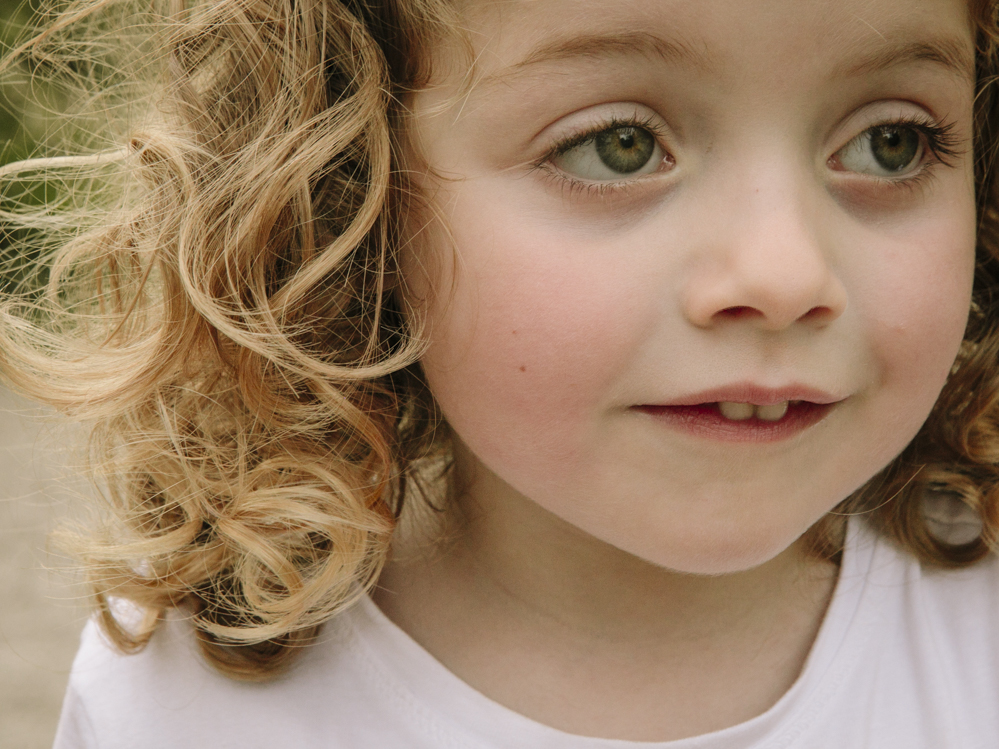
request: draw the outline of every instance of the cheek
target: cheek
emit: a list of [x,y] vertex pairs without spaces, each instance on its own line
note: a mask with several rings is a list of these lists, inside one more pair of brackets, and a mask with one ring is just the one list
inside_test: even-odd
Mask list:
[[948,213],[932,214],[885,243],[885,251],[876,254],[867,274],[856,281],[859,292],[855,295],[861,317],[867,321],[872,354],[878,359],[879,384],[891,413],[885,417],[888,422],[905,421],[905,431],[914,432],[935,401],[948,375],[963,337],[970,305],[975,246],[973,206],[962,206]]
[[[633,273],[625,273],[621,263],[609,263],[607,249],[581,238],[577,241],[543,224],[511,220],[484,204],[466,206],[474,221],[463,221],[461,212],[452,217],[451,232],[457,249],[453,269],[441,286],[453,290],[450,298],[442,298],[430,307],[431,344],[422,362],[431,388],[450,424],[474,453],[495,472],[514,475],[543,462],[550,482],[574,470],[597,426],[593,421],[647,329]],[[537,461],[539,449],[552,460]]]

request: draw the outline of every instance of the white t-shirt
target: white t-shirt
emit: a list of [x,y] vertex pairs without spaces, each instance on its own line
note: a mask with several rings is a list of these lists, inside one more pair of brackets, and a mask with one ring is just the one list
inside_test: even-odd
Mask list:
[[808,660],[796,683],[771,709],[750,721],[711,734],[670,742],[635,742],[574,736],[535,722],[488,699],[454,676],[390,621],[367,599],[324,629],[322,638],[283,679],[266,684],[241,684],[216,674],[200,659],[188,624],[178,620],[168,621],[141,654],[126,657],[110,650],[92,623],[86,627],[73,669],[56,740],[57,749],[81,747],[108,749],[292,747],[296,749],[495,749],[499,747],[562,749],[996,749],[999,745],[999,561],[994,555],[967,570],[929,571],[870,531],[862,522],[851,522],[836,591]]

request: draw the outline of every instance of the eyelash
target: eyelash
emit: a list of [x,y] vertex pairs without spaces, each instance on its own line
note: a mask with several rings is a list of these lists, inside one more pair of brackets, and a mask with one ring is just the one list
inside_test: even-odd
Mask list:
[[574,148],[592,142],[598,134],[604,131],[624,127],[631,127],[648,131],[661,143],[667,132],[652,116],[645,118],[614,118],[593,128],[567,136],[556,141],[533,167],[546,173],[546,176],[555,181],[569,192],[570,198],[580,193],[602,197],[610,193],[628,189],[642,177],[612,181],[592,182],[576,178],[563,172],[552,165],[552,160]]
[[863,132],[883,127],[906,127],[916,131],[924,138],[926,150],[933,158],[923,162],[916,171],[906,177],[894,178],[868,175],[868,179],[883,189],[913,190],[922,185],[931,174],[930,170],[936,163],[948,167],[953,166],[953,159],[961,155],[960,140],[955,133],[955,122],[936,124],[931,121],[915,116],[910,116],[884,121],[871,126]]
[[933,154],[934,158],[945,166],[952,166],[951,159],[960,155],[960,141],[954,132],[955,128],[955,123],[935,124],[917,117],[904,117],[895,120],[879,123],[868,130],[879,127],[909,127],[923,135],[929,152]]
[[[621,127],[633,127],[647,130],[661,143],[665,136],[665,130],[653,117],[643,118],[615,118],[594,128],[559,139],[533,166],[567,190],[570,197],[581,193],[602,197],[610,193],[629,189],[632,185],[646,177],[611,181],[591,182],[566,174],[552,165],[552,160],[574,148],[590,143],[600,132]],[[949,167],[953,159],[961,154],[960,141],[955,132],[955,123],[937,124],[918,117],[902,117],[877,123],[864,130],[866,132],[881,127],[908,127],[918,132],[923,137],[926,148],[936,162]],[[881,185],[896,188],[915,188],[924,181],[932,164],[924,162],[917,171],[906,177],[896,179],[876,176],[867,176]]]

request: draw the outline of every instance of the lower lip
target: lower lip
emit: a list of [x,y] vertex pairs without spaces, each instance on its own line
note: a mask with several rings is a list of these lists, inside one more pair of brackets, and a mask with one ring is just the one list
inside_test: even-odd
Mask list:
[[775,442],[788,439],[802,432],[825,418],[835,404],[800,403],[790,404],[786,413],[780,420],[768,421],[753,417],[741,421],[731,420],[722,416],[716,404],[704,404],[688,406],[636,406],[635,410],[649,415],[657,421],[677,430],[696,436],[715,440],[733,442]]

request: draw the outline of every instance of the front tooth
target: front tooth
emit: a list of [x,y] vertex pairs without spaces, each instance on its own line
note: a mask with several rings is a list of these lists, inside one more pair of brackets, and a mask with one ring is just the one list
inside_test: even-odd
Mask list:
[[719,402],[719,409],[723,417],[730,420],[740,421],[749,419],[753,416],[755,408],[752,404],[748,403],[730,402]]
[[779,420],[787,413],[789,403],[785,401],[781,403],[769,405],[762,405],[756,406],[756,415],[759,419],[767,421],[775,421]]

